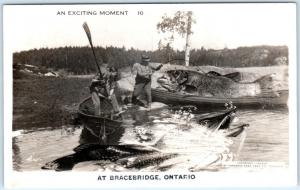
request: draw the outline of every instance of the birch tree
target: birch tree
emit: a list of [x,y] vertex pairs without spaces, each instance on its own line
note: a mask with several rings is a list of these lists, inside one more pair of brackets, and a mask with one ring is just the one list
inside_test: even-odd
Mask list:
[[175,35],[176,34],[180,34],[178,35],[185,39],[185,65],[189,67],[190,49],[191,45],[190,44],[190,37],[193,32],[191,31],[192,25],[192,23],[196,23],[196,22],[192,17],[193,14],[192,11],[177,11],[172,18],[165,15],[162,17],[162,21],[157,24],[157,28],[159,32],[168,33],[170,34],[168,43],[170,44],[174,41]]

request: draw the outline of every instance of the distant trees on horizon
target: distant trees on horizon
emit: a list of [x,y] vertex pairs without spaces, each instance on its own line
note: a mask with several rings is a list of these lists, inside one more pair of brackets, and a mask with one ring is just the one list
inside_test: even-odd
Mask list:
[[[225,48],[221,50],[207,49],[203,48],[199,49],[192,49],[190,52],[190,66],[197,66],[208,65],[222,67],[241,67],[264,66],[268,66],[281,64],[288,64],[288,46],[254,46],[252,47],[241,47],[234,49],[229,49]],[[88,74],[96,72],[95,62],[92,53],[91,48],[87,46],[83,47],[67,47],[32,49],[32,50],[17,52],[13,53],[13,64],[25,64],[32,65],[57,71],[62,70],[65,72],[76,74]],[[173,48],[167,46],[153,51],[145,51],[132,48],[130,49],[115,47],[109,46],[111,47],[95,47],[96,56],[99,64],[105,64],[112,65],[118,68],[128,67],[139,61],[142,54],[146,54],[150,56],[152,62],[179,64],[184,65],[185,52],[172,49]],[[282,61],[279,64],[278,60],[286,60],[282,63]]]

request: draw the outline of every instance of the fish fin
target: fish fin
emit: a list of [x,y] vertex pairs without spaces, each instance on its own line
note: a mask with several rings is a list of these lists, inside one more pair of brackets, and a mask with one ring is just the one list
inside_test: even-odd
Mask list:
[[223,76],[221,74],[215,71],[210,71],[205,74],[205,75],[210,77],[213,76]]
[[234,73],[230,73],[223,75],[225,77],[231,79],[236,82],[240,82],[241,80],[241,73],[239,72],[232,72]]
[[87,149],[93,149],[101,147],[103,147],[106,145],[102,145],[97,143],[85,143],[87,144],[82,144],[78,146],[73,149],[74,152],[80,152]]
[[249,127],[249,124],[243,124],[239,126],[228,130],[228,132],[226,132],[226,137],[236,137],[240,135],[245,129],[247,127]]
[[237,129],[234,131],[229,131],[226,135],[226,137],[236,137],[245,130],[244,129],[243,127],[239,127],[239,129]]

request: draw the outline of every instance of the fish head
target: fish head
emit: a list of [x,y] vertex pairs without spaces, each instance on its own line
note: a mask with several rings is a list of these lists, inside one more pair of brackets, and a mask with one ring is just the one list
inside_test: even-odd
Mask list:
[[188,78],[188,74],[186,71],[182,70],[167,70],[169,71],[165,71],[162,76],[157,79],[157,82],[163,87],[167,89],[173,91],[177,91],[175,90],[179,89],[180,85],[182,85],[186,82]]
[[168,76],[169,76],[171,81],[174,82],[179,83],[177,84],[182,84],[188,80],[188,72],[184,70],[170,70],[166,72]]
[[170,91],[176,91],[176,90],[178,86],[178,84],[173,80],[171,75],[168,75],[170,74],[166,72],[164,73],[163,74],[163,75],[157,78],[157,82],[159,85],[160,86]]

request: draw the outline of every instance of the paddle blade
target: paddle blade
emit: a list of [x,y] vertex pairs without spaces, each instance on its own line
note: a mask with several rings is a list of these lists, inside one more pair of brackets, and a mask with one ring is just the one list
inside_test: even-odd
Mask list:
[[89,41],[92,46],[92,40],[90,30],[86,22],[84,22],[83,25],[82,25],[85,31]]

